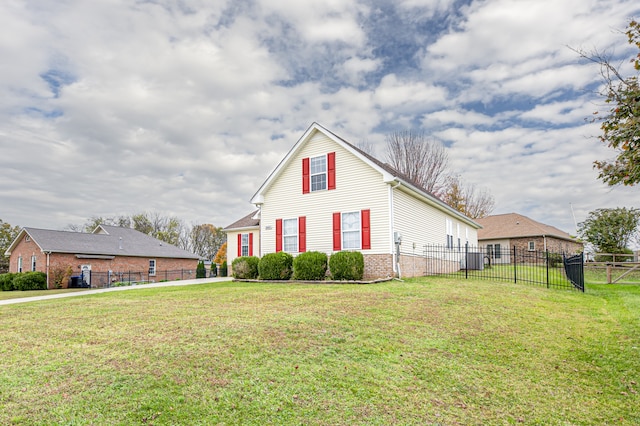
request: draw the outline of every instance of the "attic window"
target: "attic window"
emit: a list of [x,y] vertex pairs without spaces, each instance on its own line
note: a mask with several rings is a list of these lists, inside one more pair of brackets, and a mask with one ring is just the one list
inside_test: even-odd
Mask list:
[[312,193],[314,191],[323,190],[327,189],[327,165],[326,156],[322,156],[310,158],[310,167],[311,189]]

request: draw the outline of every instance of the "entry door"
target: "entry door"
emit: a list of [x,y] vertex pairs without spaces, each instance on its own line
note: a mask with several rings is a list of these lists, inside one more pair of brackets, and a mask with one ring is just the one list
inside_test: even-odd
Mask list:
[[89,264],[84,264],[86,265],[81,265],[82,277],[83,281],[86,282],[91,288],[91,265]]

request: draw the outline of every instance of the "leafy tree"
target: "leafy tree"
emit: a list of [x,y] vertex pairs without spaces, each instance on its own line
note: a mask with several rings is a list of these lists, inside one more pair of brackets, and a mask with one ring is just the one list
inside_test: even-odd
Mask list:
[[469,218],[476,219],[484,217],[490,214],[493,210],[495,206],[495,202],[494,198],[487,189],[477,189],[475,185],[465,184],[459,176],[450,176],[447,181],[447,184],[441,197],[443,201],[456,210],[464,214]]
[[206,278],[206,269],[204,264],[203,261],[199,261],[199,262],[196,269],[196,278]]
[[190,250],[194,253],[206,259],[212,259],[226,240],[226,235],[221,227],[216,227],[211,224],[203,224],[193,226],[190,232],[189,243]]
[[9,258],[4,255],[5,251],[8,249],[11,244],[15,239],[20,231],[20,227],[16,226],[12,226],[0,219],[0,273],[8,272],[9,268]]
[[215,255],[213,262],[217,264],[221,264],[226,261],[227,257],[227,242],[226,242],[222,244],[222,245]]
[[624,76],[621,69],[613,65],[607,55],[596,51],[589,53],[578,51],[581,56],[600,65],[602,77],[604,81],[604,88],[600,95],[605,96],[605,102],[611,106],[606,114],[602,118],[600,140],[617,153],[614,161],[594,161],[594,168],[599,170],[598,178],[611,186],[621,184],[632,186],[640,183],[640,90],[637,71],[640,71],[640,23],[633,20],[629,23],[626,33],[629,44],[637,48],[639,52],[632,61],[636,75]]
[[584,239],[594,245],[597,251],[601,253],[624,253],[630,241],[637,235],[640,222],[640,210],[632,208],[628,209],[624,208],[606,209],[598,209],[589,213],[586,220],[578,224],[578,232]]

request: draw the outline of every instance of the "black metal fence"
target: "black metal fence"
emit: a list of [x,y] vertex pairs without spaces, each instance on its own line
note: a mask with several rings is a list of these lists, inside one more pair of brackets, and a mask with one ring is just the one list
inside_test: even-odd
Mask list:
[[583,260],[582,254],[571,256],[567,253],[555,253],[547,251],[532,251],[515,247],[502,247],[498,245],[490,245],[482,247],[475,247],[469,246],[449,248],[444,246],[432,245],[423,247],[422,253],[408,253],[401,251],[400,262],[401,274],[412,269],[413,275],[453,275],[458,277],[479,279],[511,281],[544,286],[548,288],[577,289],[584,292],[584,283]]
[[103,288],[151,283],[156,282],[196,279],[196,269],[181,269],[177,270],[156,271],[152,274],[147,271],[120,271],[98,272],[91,271],[85,272],[80,276],[76,277],[72,277],[72,283],[77,277],[78,286],[96,288]]

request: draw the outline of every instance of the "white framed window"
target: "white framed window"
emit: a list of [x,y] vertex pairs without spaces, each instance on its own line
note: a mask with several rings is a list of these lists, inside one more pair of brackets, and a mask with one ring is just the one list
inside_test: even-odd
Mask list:
[[151,276],[155,276],[156,274],[156,260],[154,259],[150,259],[149,262],[149,275]]
[[296,218],[294,219],[285,219],[282,221],[283,225],[283,251],[291,253],[298,253],[298,219]]
[[20,256],[18,257],[17,272],[22,272],[23,267],[22,256]]
[[453,221],[449,219],[446,219],[446,247],[451,250],[454,246],[453,225]]
[[241,251],[240,249],[241,256],[249,256],[249,235],[248,233],[246,234],[241,234]]
[[31,271],[36,271],[36,256],[34,255],[32,255],[31,260]]
[[310,158],[310,181],[311,191],[327,190],[327,158],[325,154],[321,156],[315,157]]
[[535,251],[535,242],[533,241],[529,241],[528,244],[528,250],[531,251]]
[[347,250],[350,249],[361,249],[361,214],[360,210],[355,212],[348,212],[342,213],[341,221],[342,241],[342,248]]

